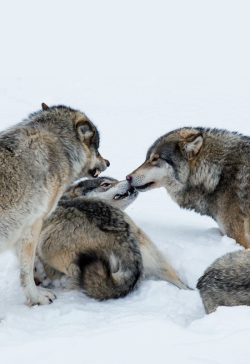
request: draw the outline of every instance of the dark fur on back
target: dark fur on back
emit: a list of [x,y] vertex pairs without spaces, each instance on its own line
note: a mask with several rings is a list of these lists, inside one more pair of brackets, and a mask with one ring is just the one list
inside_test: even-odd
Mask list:
[[116,208],[109,205],[102,201],[89,200],[85,200],[80,197],[68,201],[70,200],[59,200],[58,206],[68,209],[73,208],[84,214],[87,219],[91,222],[96,224],[100,230],[107,231],[124,231],[129,236],[129,224],[125,220],[123,216],[123,212]]
[[250,250],[229,253],[215,261],[211,266],[207,268],[203,276],[199,278],[197,285],[199,291],[207,314],[215,311],[218,306],[227,306],[250,305]]
[[[89,249],[84,251],[80,251],[77,258],[74,262],[79,269],[74,279],[77,285],[84,290],[85,293],[94,298],[100,300],[123,297],[133,290],[138,282],[143,278],[143,266],[139,242],[129,223],[125,219],[125,214],[120,210],[100,200],[85,199],[84,197],[77,197],[70,200],[60,200],[58,207],[65,210],[65,215],[70,214],[79,216],[84,224],[84,219],[87,219],[92,226],[110,234],[111,245],[107,244],[104,249]],[[112,254],[117,261],[118,270],[113,273],[110,261]]]

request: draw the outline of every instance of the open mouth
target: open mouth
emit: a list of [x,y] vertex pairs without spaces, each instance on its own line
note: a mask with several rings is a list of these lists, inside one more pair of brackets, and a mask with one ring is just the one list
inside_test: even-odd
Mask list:
[[126,193],[122,194],[118,194],[114,196],[115,201],[116,200],[120,199],[124,199],[130,196],[138,194],[138,193],[134,187],[130,187],[127,191]]
[[154,182],[150,182],[146,184],[141,186],[136,186],[135,188],[140,191],[145,189],[154,184]]
[[94,168],[94,169],[88,171],[88,172],[93,178],[97,178],[100,173],[101,173],[98,168]]

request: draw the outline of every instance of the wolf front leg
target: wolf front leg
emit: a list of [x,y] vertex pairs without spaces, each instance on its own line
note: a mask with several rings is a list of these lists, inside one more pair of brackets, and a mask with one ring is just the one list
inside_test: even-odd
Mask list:
[[39,218],[31,226],[27,226],[23,232],[22,237],[20,244],[20,250],[19,254],[20,264],[20,274],[21,284],[23,288],[26,299],[26,303],[28,306],[49,304],[57,297],[50,291],[46,290],[38,291],[34,281],[34,276],[33,272],[34,266],[34,259],[37,241],[42,227],[43,219]]

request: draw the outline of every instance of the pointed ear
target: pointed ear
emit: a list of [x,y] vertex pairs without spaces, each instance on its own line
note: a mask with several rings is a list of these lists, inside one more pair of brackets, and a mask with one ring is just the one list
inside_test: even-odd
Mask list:
[[203,137],[201,133],[193,135],[191,135],[184,140],[185,141],[180,142],[180,148],[184,157],[188,159],[188,160],[192,160],[198,153],[203,143]]
[[44,103],[41,104],[43,110],[46,110],[50,108]]
[[89,142],[94,135],[94,128],[92,124],[87,120],[85,120],[81,119],[76,122],[76,128],[81,141]]

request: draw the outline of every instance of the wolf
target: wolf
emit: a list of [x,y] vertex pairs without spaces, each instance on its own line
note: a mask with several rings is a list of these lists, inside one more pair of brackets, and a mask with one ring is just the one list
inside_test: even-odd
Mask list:
[[107,168],[109,162],[101,157],[98,150],[99,146],[99,134],[97,129],[84,113],[62,105],[49,107],[42,103],[42,109],[29,115],[27,119],[0,134],[0,188],[1,192],[0,201],[0,251],[13,248],[19,258],[20,266],[20,278],[26,299],[26,305],[45,304],[51,303],[55,296],[51,291],[38,291],[34,283],[33,273],[34,257],[38,238],[42,227],[43,221],[55,208],[64,191],[75,179],[81,176],[97,177],[99,173]]
[[209,314],[215,311],[218,306],[227,306],[250,305],[250,249],[229,253],[216,260],[211,266],[207,268],[203,276],[199,278],[197,286],[205,308],[206,313]]
[[205,128],[195,128],[185,127],[170,132],[157,139],[147,152],[146,159],[142,165],[126,177],[130,184],[139,191],[147,191],[159,187],[165,187],[172,198],[179,206],[213,218],[218,224],[223,234],[227,235],[246,248],[250,247],[250,137],[224,130]]
[[[150,276],[171,282],[181,289],[189,289],[179,279],[174,271],[163,255],[144,232],[139,228],[135,224],[123,210],[136,199],[138,192],[126,181],[121,181],[108,177],[100,177],[94,180],[88,180],[77,182],[70,187],[60,200],[57,208],[44,222],[43,228],[37,246],[37,256],[44,266],[45,272],[50,279],[59,279],[64,274],[72,278],[72,288],[82,289],[87,295],[98,300],[124,297],[138,286],[142,279]],[[42,277],[37,269],[35,275],[36,281],[41,281]]]

